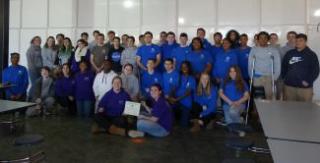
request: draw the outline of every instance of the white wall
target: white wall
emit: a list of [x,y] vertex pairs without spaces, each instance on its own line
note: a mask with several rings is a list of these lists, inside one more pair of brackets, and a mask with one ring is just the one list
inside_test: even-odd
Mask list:
[[[254,33],[260,30],[265,30],[278,33],[280,36],[281,43],[285,43],[285,35],[287,31],[292,30],[300,32],[306,32],[309,36],[309,43],[312,49],[320,55],[320,32],[316,32],[317,25],[320,21],[320,0],[10,0],[10,39],[9,52],[17,51],[24,55],[27,49],[32,36],[39,35],[44,39],[50,35],[54,35],[61,32],[65,34],[74,41],[79,37],[80,33],[85,31],[91,34],[93,29],[97,29],[105,33],[111,29],[116,31],[118,35],[125,33],[137,36],[147,30],[150,30],[156,34],[163,30],[170,30],[177,33],[186,32],[191,36],[195,36],[196,27],[204,27],[210,34],[207,35],[211,41],[212,33],[219,31],[225,33],[233,27],[241,32],[247,33],[252,37]],[[320,100],[320,80],[318,79],[315,85],[315,98]],[[22,54],[22,64],[25,64],[25,58]]]

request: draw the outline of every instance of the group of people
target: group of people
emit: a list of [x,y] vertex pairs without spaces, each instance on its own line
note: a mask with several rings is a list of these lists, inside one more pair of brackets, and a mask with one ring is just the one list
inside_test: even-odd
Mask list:
[[[66,109],[70,115],[77,114],[81,117],[93,117],[92,133],[107,132],[111,134],[134,137],[141,137],[146,134],[158,137],[168,136],[172,130],[174,120],[183,127],[190,127],[190,131],[197,132],[204,127],[209,128],[213,125],[218,105],[223,108],[225,123],[241,123],[243,119],[241,115],[247,107],[247,102],[250,97],[250,80],[254,87],[263,87],[266,99],[276,98],[280,100],[311,101],[313,94],[313,84],[319,74],[319,64],[317,56],[307,45],[307,36],[291,31],[287,33],[287,43],[283,46],[278,45],[278,35],[274,33],[260,32],[255,35],[253,47],[248,46],[248,34],[240,34],[235,30],[230,30],[224,38],[220,31],[213,34],[214,45],[206,39],[206,31],[202,28],[197,28],[197,37],[192,38],[190,45],[187,33],[181,33],[177,42],[175,32],[161,32],[159,44],[153,43],[153,34],[148,31],[139,36],[139,45],[136,46],[135,37],[125,34],[118,38],[113,30],[107,33],[108,40],[106,43],[104,34],[97,31],[93,32],[93,41],[88,43],[89,33],[83,33],[74,48],[70,39],[62,34],[48,37],[43,47],[41,47],[41,37],[35,36],[32,40],[26,55],[29,68],[19,65],[20,53],[11,53],[11,65],[3,71],[3,83],[12,86],[6,90],[6,99],[11,100],[23,101],[27,100],[37,103],[36,107],[30,110],[32,114],[48,114],[53,110],[60,107]],[[132,101],[142,103],[142,109],[139,117],[125,116],[123,113],[126,101]],[[30,77],[31,87],[27,94]]]

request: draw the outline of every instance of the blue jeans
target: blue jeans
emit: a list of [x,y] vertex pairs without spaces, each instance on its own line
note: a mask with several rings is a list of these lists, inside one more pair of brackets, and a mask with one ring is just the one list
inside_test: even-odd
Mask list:
[[241,116],[240,116],[243,111],[244,111],[245,105],[241,105],[240,107],[235,108],[231,108],[231,106],[227,104],[224,104],[223,106],[225,121],[227,124],[234,123],[239,123],[243,122],[241,120]]
[[164,137],[170,134],[169,133],[169,132],[160,125],[158,123],[147,120],[141,119],[143,120],[138,120],[137,125],[137,130],[148,134],[155,137]]
[[80,117],[88,118],[90,115],[91,111],[93,108],[94,102],[89,100],[78,100],[76,101],[77,111],[77,115]]

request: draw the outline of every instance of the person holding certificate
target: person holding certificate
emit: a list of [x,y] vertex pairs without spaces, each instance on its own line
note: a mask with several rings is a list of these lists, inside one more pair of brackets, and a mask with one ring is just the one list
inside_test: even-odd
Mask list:
[[126,136],[128,132],[128,124],[127,119],[124,115],[122,117],[125,106],[126,101],[130,101],[130,97],[128,93],[122,88],[122,82],[121,77],[117,76],[113,78],[112,83],[112,89],[107,92],[100,101],[98,105],[98,112],[94,117],[94,123],[91,129],[92,134],[97,134],[103,131],[105,131],[110,134],[122,136]]
[[168,104],[162,94],[162,89],[160,85],[158,84],[153,84],[150,88],[150,93],[152,100],[152,106],[150,109],[149,107],[145,105],[146,109],[150,112],[150,116],[140,115],[139,115],[137,123],[137,130],[130,130],[128,133],[129,136],[133,138],[142,137],[146,134],[156,137],[163,137],[168,136],[172,128],[173,118],[171,110]]

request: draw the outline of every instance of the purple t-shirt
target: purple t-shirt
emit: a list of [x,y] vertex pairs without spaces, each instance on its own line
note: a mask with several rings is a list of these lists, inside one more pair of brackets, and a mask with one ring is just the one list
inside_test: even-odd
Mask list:
[[104,108],[104,114],[108,116],[121,116],[124,110],[125,106],[125,102],[130,100],[130,97],[127,92],[126,93],[123,89],[118,93],[114,92],[113,89],[111,89],[104,95],[99,104],[99,108]]
[[154,101],[152,109],[152,116],[157,117],[158,119],[158,124],[159,124],[165,129],[169,132],[171,131],[172,127],[172,123],[173,119],[171,110],[169,106],[166,102],[164,98],[162,97],[155,101]]

